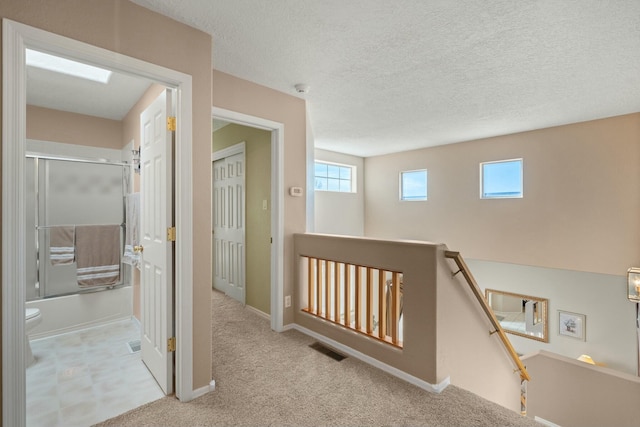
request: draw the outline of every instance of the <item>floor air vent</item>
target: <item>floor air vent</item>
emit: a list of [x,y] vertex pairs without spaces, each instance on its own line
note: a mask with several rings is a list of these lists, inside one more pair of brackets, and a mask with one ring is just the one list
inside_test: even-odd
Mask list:
[[140,352],[141,348],[141,340],[134,340],[134,341],[127,342],[130,353],[135,353]]
[[337,361],[341,361],[347,357],[324,345],[318,342],[316,342],[312,344],[311,343],[310,347],[317,351],[326,355],[332,358]]

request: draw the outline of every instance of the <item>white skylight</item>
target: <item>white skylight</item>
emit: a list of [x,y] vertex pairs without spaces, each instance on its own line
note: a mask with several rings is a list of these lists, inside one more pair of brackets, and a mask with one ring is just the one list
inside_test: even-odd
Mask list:
[[111,71],[59,57],[37,51],[26,49],[26,65],[40,68],[77,77],[78,77],[106,84],[112,75]]

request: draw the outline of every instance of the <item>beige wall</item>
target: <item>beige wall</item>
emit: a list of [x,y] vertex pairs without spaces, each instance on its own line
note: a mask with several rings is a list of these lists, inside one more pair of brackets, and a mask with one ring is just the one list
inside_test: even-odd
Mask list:
[[[46,0],[3,0],[0,4],[0,16],[90,44],[172,69],[191,75],[193,87],[193,174],[193,230],[210,230],[210,204],[211,184],[210,173],[211,107],[211,61],[212,41],[209,35],[124,0],[99,1],[95,0],[60,0],[53,2]],[[193,385],[195,389],[207,386],[211,378],[210,292],[211,256],[209,233],[195,233],[193,247]]]
[[[370,236],[422,239],[446,243],[453,250],[459,251],[467,258],[618,275],[624,275],[629,267],[640,264],[640,247],[637,242],[640,235],[640,169],[637,165],[640,154],[640,113],[480,140],[365,159],[365,235]],[[479,162],[513,158],[524,158],[524,199],[484,200],[479,199]],[[398,195],[398,175],[400,171],[427,167],[429,174],[429,200],[424,202],[400,202]]]
[[28,105],[26,127],[28,139],[57,142],[96,147],[118,149],[122,148],[122,121],[108,119]]
[[528,386],[528,417],[538,417],[564,427],[613,426],[637,426],[640,419],[640,378],[630,375],[622,374],[613,370],[592,365],[543,351],[523,359],[532,378]]
[[[295,314],[295,323],[429,383],[436,386],[446,379],[447,373],[441,373],[438,366],[437,349],[438,329],[441,325],[437,321],[437,257],[441,252],[441,246],[426,242],[396,241],[309,233],[295,235],[295,250],[299,283],[294,300]],[[322,259],[402,273],[402,283],[403,348],[401,349],[333,324],[300,310],[308,307],[307,264],[302,256],[309,256]],[[356,287],[355,276],[351,275],[351,286]],[[363,290],[362,305],[366,301]],[[352,307],[356,304],[354,295]]]
[[[271,216],[271,132],[235,124],[231,124],[213,133],[213,139],[212,148],[214,152],[245,141],[246,176],[245,203],[246,214],[245,235],[246,261],[246,304],[259,310],[266,314],[270,314],[271,287],[270,289]],[[263,210],[263,201],[267,202],[267,209]]]
[[[293,248],[293,234],[306,231],[306,197],[290,197],[287,190],[293,186],[301,187],[306,190],[306,117],[305,100],[252,83],[218,71],[213,70],[213,106],[277,122],[284,124],[284,187],[285,191],[284,202],[284,295],[293,295],[294,282]],[[293,322],[293,306],[284,311],[284,325]]]
[[319,191],[315,191],[314,216],[315,229],[313,231],[317,233],[323,233],[360,236],[364,236],[364,158],[323,150],[315,149],[315,160],[356,166],[356,193],[350,193]]
[[[586,353],[616,370],[636,374],[638,355],[636,343],[634,305],[626,301],[626,269],[640,263],[640,248],[637,244],[640,233],[640,171],[635,165],[640,154],[640,113],[612,118],[366,159],[365,163],[366,235],[390,237],[427,239],[446,243],[449,247],[462,253],[481,287],[537,296],[549,299],[549,342],[545,343],[511,335],[509,337],[517,351],[524,354],[543,349],[574,358]],[[524,158],[524,199],[480,200],[479,195],[479,162],[520,157]],[[425,202],[398,202],[398,175],[400,171],[425,167],[429,170],[429,200]],[[558,310],[586,314],[586,341],[571,339],[558,334]]]
[[442,252],[447,247],[441,246],[437,259],[437,322],[438,327],[437,348],[437,362],[439,379],[449,375],[452,384],[472,392],[517,412],[520,412],[520,374],[513,372],[517,368],[497,334],[489,334],[493,327],[461,273],[452,278],[452,272],[459,270],[453,261],[445,258]]

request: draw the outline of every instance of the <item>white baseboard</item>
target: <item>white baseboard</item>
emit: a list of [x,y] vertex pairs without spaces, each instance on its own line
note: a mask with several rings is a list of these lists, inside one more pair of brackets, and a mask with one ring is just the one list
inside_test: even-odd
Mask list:
[[105,326],[127,320],[136,319],[132,316],[128,316],[124,316],[101,320],[93,322],[77,325],[71,327],[63,328],[56,330],[48,331],[43,333],[33,334],[29,334],[29,340],[36,340],[54,337],[68,334],[92,328]]
[[265,319],[270,321],[271,320],[271,316],[268,314],[256,308],[249,305],[245,305],[245,309],[246,309],[252,312]]
[[546,426],[551,427],[561,427],[560,425],[553,423],[537,416],[535,416],[534,419],[537,422]]
[[440,384],[432,384],[373,358],[350,347],[315,332],[297,324],[287,325],[290,329],[294,329],[330,346],[341,352],[353,357],[373,366],[429,392],[438,393],[442,392],[450,383],[450,377],[445,378]]
[[133,315],[131,315],[131,320],[135,322],[133,323],[136,323],[139,328],[141,328],[141,323],[139,319]]
[[202,396],[211,391],[215,391],[215,380],[212,380],[209,384],[209,385],[193,390],[191,398],[188,400],[192,400]]
[[288,325],[284,325],[281,331],[281,332],[285,332],[286,331],[295,329],[295,325],[293,324],[286,324]]

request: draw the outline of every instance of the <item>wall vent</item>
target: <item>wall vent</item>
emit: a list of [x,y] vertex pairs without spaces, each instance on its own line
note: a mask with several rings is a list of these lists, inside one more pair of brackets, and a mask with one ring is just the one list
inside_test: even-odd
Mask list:
[[130,353],[135,353],[140,352],[141,348],[141,340],[135,340],[127,343],[128,348]]

